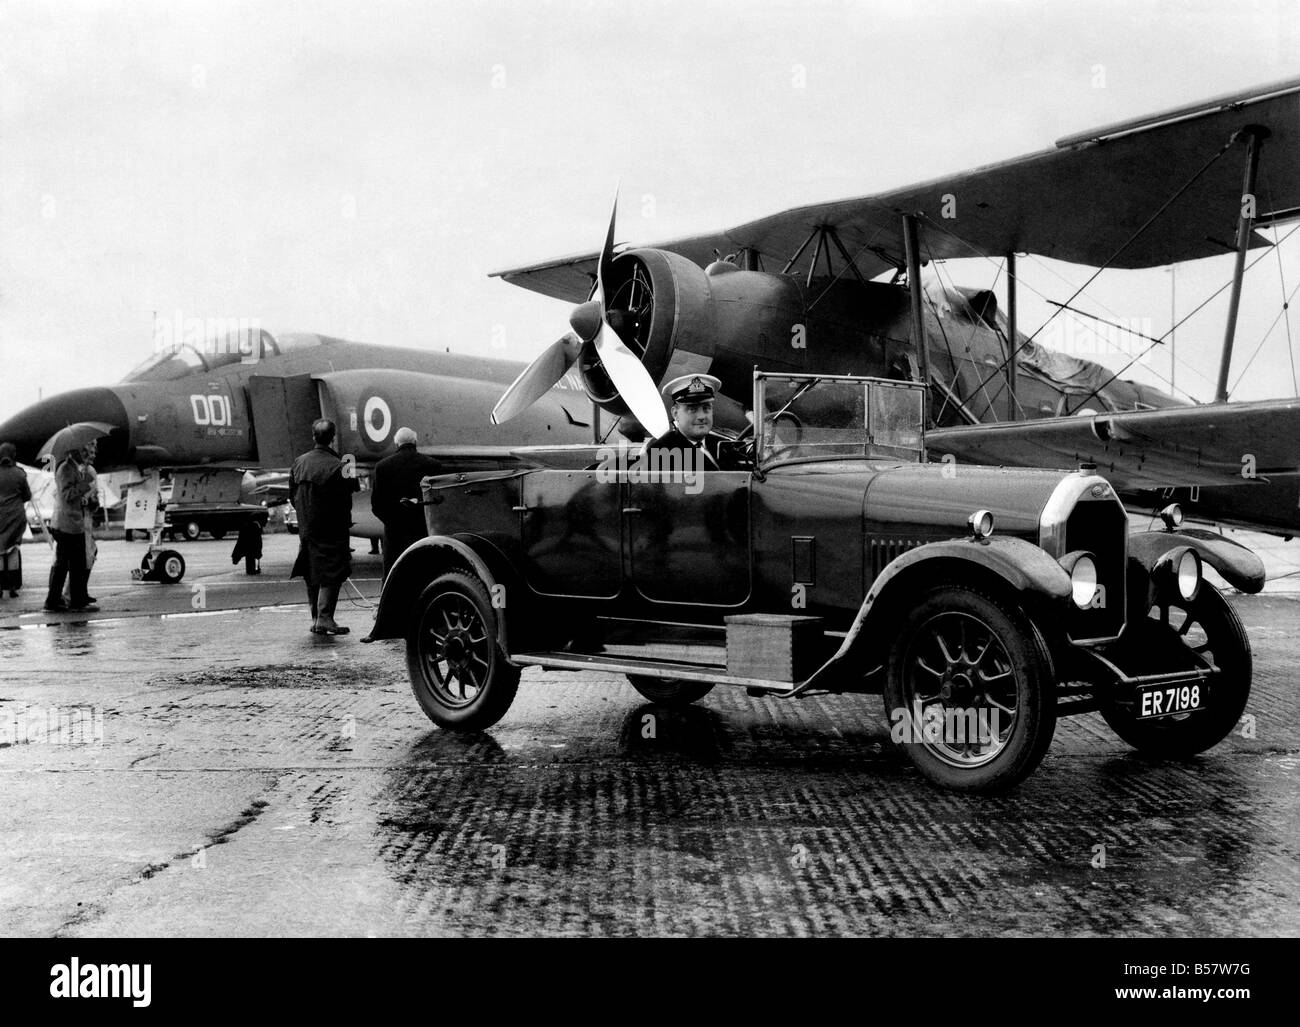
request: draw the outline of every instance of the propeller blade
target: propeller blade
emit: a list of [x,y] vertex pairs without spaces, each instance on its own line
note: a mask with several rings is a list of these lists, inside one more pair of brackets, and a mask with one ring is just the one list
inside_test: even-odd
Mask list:
[[618,186],[616,185],[615,197],[613,201],[607,233],[597,265],[597,289],[595,298],[599,299],[603,310],[606,300],[603,283],[607,279],[613,259],[614,238],[616,227],[618,196]]
[[669,430],[670,424],[656,384],[640,360],[622,341],[608,323],[602,323],[596,338],[596,349],[609,378],[632,413],[652,436],[659,437]]
[[491,413],[492,424],[500,425],[516,416],[543,396],[558,382],[577,360],[582,344],[581,340],[570,332],[547,347],[515,380],[505,391]]

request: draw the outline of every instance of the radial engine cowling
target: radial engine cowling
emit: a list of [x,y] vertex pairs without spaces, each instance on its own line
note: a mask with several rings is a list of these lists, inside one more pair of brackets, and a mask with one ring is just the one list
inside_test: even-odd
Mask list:
[[[712,264],[707,272],[686,257],[664,250],[642,249],[625,252],[613,260],[606,289],[605,312],[611,326],[642,362],[650,376],[660,384],[682,374],[708,372],[722,377],[724,393],[743,402],[749,395],[749,378],[755,360],[793,368],[800,362],[781,353],[794,325],[803,319],[803,298],[798,284],[788,277],[740,269],[729,263]],[[593,345],[586,344],[578,366],[589,398],[611,412],[622,416],[629,411],[602,367]],[[582,306],[576,309],[572,327],[582,336]]]

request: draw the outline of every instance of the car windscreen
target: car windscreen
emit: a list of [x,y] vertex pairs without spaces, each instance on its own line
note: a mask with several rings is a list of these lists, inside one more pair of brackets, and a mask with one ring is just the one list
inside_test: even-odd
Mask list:
[[922,390],[907,383],[801,376],[763,376],[760,391],[763,415],[759,447],[759,462],[859,456],[864,457],[920,459],[922,450]]

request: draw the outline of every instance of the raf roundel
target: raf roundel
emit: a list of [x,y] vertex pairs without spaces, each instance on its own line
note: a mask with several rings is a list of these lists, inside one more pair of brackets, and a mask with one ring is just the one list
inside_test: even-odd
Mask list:
[[365,431],[369,439],[374,442],[380,443],[386,440],[390,432],[393,420],[389,406],[383,398],[378,396],[372,396],[365,403],[363,414],[363,422]]

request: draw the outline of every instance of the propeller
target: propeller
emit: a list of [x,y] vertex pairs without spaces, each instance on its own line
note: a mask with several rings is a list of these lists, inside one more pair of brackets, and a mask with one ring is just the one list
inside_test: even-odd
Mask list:
[[573,333],[567,333],[546,348],[514,381],[506,390],[491,413],[492,424],[500,425],[516,416],[543,396],[564,376],[577,360],[582,348],[583,340]]
[[493,424],[500,424],[517,415],[548,392],[578,361],[585,348],[589,346],[628,409],[652,435],[657,437],[668,431],[669,423],[657,386],[640,359],[624,342],[610,322],[605,287],[611,275],[617,211],[616,193],[605,240],[597,264],[596,288],[592,299],[575,307],[570,316],[572,331],[554,342],[521,373],[501,397],[491,415]]
[[608,376],[631,412],[652,436],[659,437],[669,430],[669,421],[657,386],[638,357],[629,349],[609,323],[604,285],[608,278],[613,260],[613,250],[617,211],[617,196],[616,192],[604,247],[597,266],[597,286],[596,295],[601,305],[601,320],[595,341],[595,347]]

